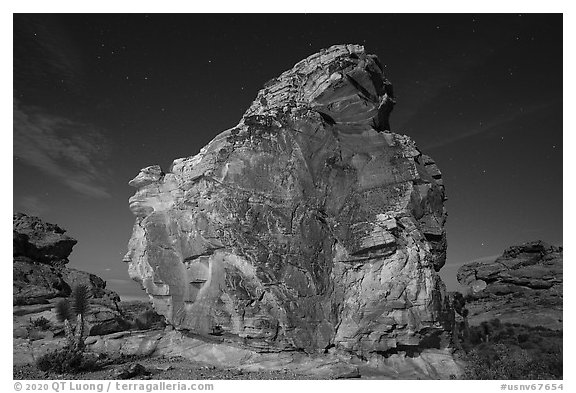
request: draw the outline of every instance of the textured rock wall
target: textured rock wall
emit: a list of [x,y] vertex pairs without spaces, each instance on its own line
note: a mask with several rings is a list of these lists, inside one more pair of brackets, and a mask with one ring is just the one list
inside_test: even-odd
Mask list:
[[61,267],[68,263],[68,257],[77,241],[69,236],[65,234],[65,230],[54,224],[47,223],[36,217],[26,215],[22,213],[15,213],[13,216],[13,257],[27,257],[37,262],[44,263],[52,266]]
[[73,286],[80,284],[87,285],[91,290],[92,296],[99,299],[103,298],[113,302],[120,301],[119,296],[114,292],[106,289],[106,282],[94,274],[67,267],[68,259],[77,240],[65,234],[65,230],[54,224],[48,223],[39,218],[16,212],[13,216],[13,302],[20,304],[27,304],[46,303],[47,299],[58,297],[65,297],[69,295]]
[[142,284],[157,309],[174,326],[203,334],[221,334],[242,339],[249,345],[266,349],[295,348],[311,351],[335,346],[364,355],[394,351],[407,346],[435,346],[451,317],[443,283],[436,272],[444,265],[446,252],[444,191],[440,172],[432,159],[420,152],[409,137],[389,132],[388,116],[395,102],[391,85],[385,78],[377,58],[356,45],[337,45],[307,58],[265,85],[238,125],[219,134],[195,156],[176,159],[166,173],[158,166],[145,167],[129,184],[137,189],[129,204],[136,220],[126,256],[130,276]]
[[559,330],[563,329],[563,247],[552,246],[542,241],[534,241],[507,248],[501,256],[492,261],[476,262],[464,265],[458,270],[457,280],[471,291],[466,305],[470,313],[470,324],[478,324],[484,321],[497,318],[504,322],[517,323]]
[[[36,329],[30,326],[32,320],[42,317],[50,321],[53,329],[61,330],[63,326],[57,319],[53,309],[57,302],[70,295],[73,287],[82,284],[90,289],[91,296],[89,312],[86,316],[87,330],[88,335],[106,334],[119,331],[128,327],[128,322],[120,315],[117,303],[121,300],[118,294],[106,288],[106,282],[96,275],[83,271],[66,267],[69,255],[77,241],[65,234],[65,230],[54,224],[45,222],[39,218],[16,212],[13,216],[13,328],[15,338],[38,339],[32,332]],[[53,334],[47,331],[40,334]]]

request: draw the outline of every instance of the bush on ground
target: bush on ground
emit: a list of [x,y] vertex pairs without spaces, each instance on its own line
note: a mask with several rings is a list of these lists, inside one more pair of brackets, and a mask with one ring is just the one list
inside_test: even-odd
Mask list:
[[93,359],[85,356],[81,351],[77,351],[67,347],[66,347],[46,354],[37,359],[36,364],[37,368],[42,371],[51,371],[59,374],[68,373],[76,373],[84,371],[93,371],[99,368],[96,361]]
[[30,323],[31,327],[39,329],[43,331],[50,329],[51,325],[51,322],[46,318],[42,316],[39,317],[35,319],[30,319]]
[[469,327],[465,341],[461,343],[465,353],[463,357],[467,364],[464,376],[468,379],[563,379],[562,338],[562,332],[539,327],[532,327],[518,324],[502,323],[498,320],[491,320],[480,325]]

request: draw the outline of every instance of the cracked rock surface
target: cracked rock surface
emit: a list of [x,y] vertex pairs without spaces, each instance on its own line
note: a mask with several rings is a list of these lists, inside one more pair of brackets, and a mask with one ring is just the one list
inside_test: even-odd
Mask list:
[[130,276],[143,286],[157,310],[175,327],[202,335],[223,336],[266,352],[293,349],[310,352],[335,347],[368,358],[374,354],[386,354],[414,348],[438,347],[452,317],[443,283],[437,273],[446,261],[444,190],[440,171],[432,159],[421,153],[409,137],[391,132],[387,118],[395,102],[391,85],[383,75],[379,60],[357,45],[337,45],[308,57],[266,84],[237,125],[219,134],[196,155],[175,160],[168,172],[155,165],[143,169],[129,184],[137,189],[129,204],[136,218],[126,257]]

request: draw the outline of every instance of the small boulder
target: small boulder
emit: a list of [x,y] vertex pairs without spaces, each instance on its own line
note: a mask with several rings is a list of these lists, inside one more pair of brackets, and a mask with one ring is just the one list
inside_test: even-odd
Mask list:
[[117,368],[113,371],[113,375],[115,379],[129,379],[138,376],[145,376],[151,373],[142,365],[138,363],[134,363],[132,364],[124,365]]

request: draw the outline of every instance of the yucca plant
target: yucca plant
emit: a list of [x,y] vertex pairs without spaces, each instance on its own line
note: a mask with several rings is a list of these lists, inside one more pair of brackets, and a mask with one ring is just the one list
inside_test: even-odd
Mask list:
[[60,373],[71,372],[78,372],[94,366],[94,364],[86,361],[84,354],[84,333],[85,317],[89,310],[90,288],[83,284],[79,284],[72,289],[72,293],[70,299],[64,299],[57,303],[54,310],[58,320],[64,323],[65,334],[67,339],[67,346],[45,354],[36,360],[36,364],[39,369],[43,371],[52,371]]
[[[75,351],[81,352],[84,348],[84,333],[85,317],[89,310],[90,288],[82,283],[73,288],[70,299],[64,299],[56,304],[55,312],[58,320],[64,323],[65,334],[68,341],[68,347]],[[74,321],[76,326],[71,326]]]

